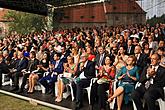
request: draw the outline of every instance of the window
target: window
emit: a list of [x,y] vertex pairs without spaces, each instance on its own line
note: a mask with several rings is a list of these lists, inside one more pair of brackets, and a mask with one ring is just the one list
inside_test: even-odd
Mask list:
[[85,16],[80,16],[81,19],[85,18],[83,17]]
[[96,16],[91,16],[92,19],[96,18],[94,17]]
[[64,16],[65,19],[69,19],[71,17],[67,16]]

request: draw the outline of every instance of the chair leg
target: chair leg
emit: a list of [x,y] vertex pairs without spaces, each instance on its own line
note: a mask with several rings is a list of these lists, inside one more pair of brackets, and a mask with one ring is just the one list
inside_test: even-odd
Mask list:
[[88,100],[90,105],[92,103],[90,101],[92,100],[90,99],[91,93],[91,88],[87,88],[88,96]]
[[69,84],[70,90],[71,88],[71,92],[72,102],[74,100],[74,96],[73,89],[71,84]]

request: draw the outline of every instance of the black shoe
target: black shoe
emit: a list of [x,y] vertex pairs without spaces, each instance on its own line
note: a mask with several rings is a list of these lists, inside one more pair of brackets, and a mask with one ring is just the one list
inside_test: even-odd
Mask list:
[[19,89],[19,90],[15,92],[18,94],[19,94],[23,92],[23,89]]
[[9,91],[11,92],[19,90],[19,87],[14,87],[14,88]]

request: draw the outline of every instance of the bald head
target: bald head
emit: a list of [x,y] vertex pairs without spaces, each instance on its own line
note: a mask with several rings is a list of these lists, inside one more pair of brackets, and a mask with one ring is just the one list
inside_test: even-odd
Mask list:
[[134,53],[137,54],[141,53],[142,49],[141,50],[141,46],[137,45],[135,48]]

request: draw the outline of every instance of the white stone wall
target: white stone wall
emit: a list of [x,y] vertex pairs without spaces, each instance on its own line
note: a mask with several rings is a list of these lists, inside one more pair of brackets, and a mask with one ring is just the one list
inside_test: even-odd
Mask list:
[[147,12],[146,17],[148,19],[149,19],[155,16],[158,17],[164,14],[165,14],[165,0],[141,0],[137,1],[138,3],[144,10],[145,11]]

